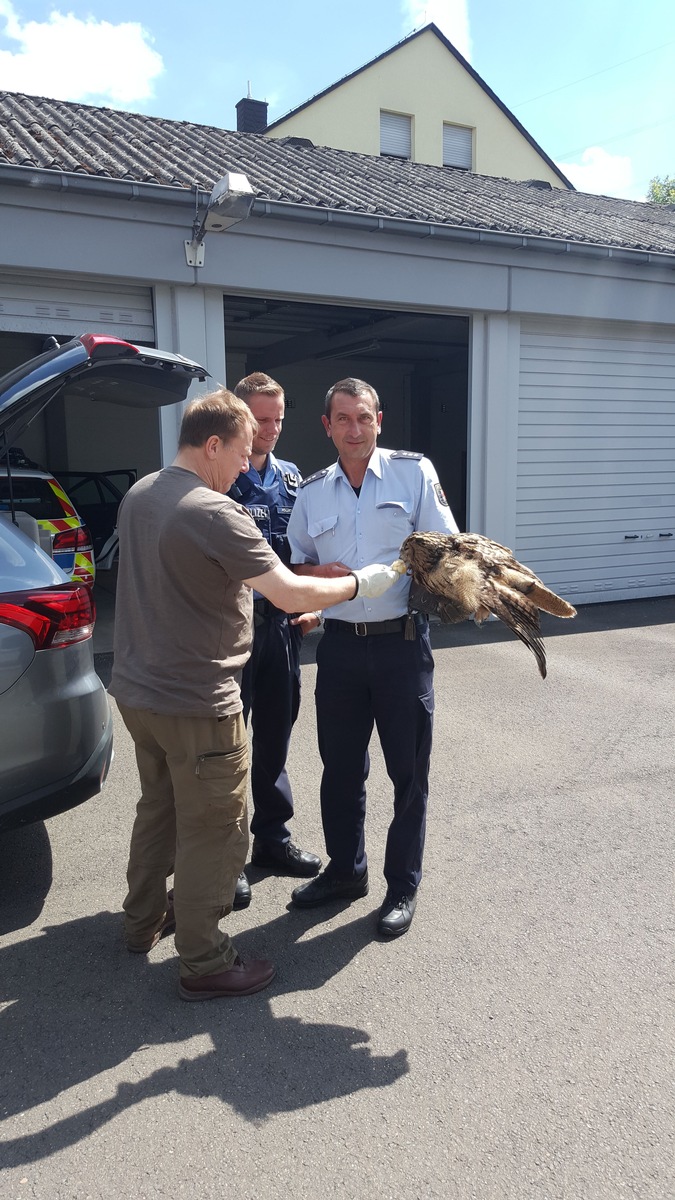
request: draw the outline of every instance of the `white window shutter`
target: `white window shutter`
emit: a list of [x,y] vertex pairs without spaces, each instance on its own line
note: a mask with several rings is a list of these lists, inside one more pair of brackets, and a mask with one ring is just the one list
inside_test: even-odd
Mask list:
[[381,111],[380,116],[380,155],[388,155],[406,159],[411,159],[412,127],[412,120],[410,116]]
[[472,129],[448,124],[443,124],[443,165],[457,167],[472,170]]

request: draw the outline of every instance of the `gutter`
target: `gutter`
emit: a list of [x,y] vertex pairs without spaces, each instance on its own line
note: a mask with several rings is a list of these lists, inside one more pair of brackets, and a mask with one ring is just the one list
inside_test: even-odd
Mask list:
[[[0,183],[30,188],[40,191],[92,195],[113,199],[136,200],[184,205],[194,210],[196,189],[135,181],[34,167],[0,163]],[[200,190],[197,194],[199,202],[206,205],[210,192]]]
[[[477,226],[453,225],[417,219],[391,217],[289,202],[256,198],[251,209],[251,217],[287,220],[308,225],[322,225],[374,233],[381,233],[457,242],[589,257],[596,259],[611,259],[636,265],[652,265],[675,269],[675,252],[658,252],[611,246],[601,243],[579,242],[548,236],[484,229]],[[111,199],[157,203],[189,209],[191,225],[196,206],[206,208],[211,194],[207,190],[135,181],[0,163],[0,183],[52,192],[97,196]]]
[[394,234],[447,241],[522,249],[559,254],[572,254],[598,259],[613,259],[640,265],[657,265],[675,269],[675,253],[649,251],[589,242],[577,242],[545,235],[534,235],[492,230],[466,225],[461,226],[409,218],[397,218],[283,202],[255,199],[251,212],[252,216],[277,218],[316,225],[327,225],[336,228],[348,228],[365,232]]

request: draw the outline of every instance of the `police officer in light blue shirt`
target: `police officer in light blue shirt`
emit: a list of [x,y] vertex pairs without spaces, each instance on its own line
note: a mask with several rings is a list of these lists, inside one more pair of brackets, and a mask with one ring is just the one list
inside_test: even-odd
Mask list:
[[[252,736],[251,777],[253,812],[251,822],[253,866],[302,877],[315,876],[322,866],[319,857],[298,848],[291,840],[288,824],[294,813],[293,797],[286,766],[291,732],[298,713],[300,692],[300,647],[303,634],[320,623],[315,612],[291,617],[254,591],[254,638],[251,656],[243,672],[241,685],[244,719],[251,718]],[[242,379],[233,391],[248,404],[259,427],[253,438],[249,471],[240,475],[228,495],[248,509],[265,539],[286,566],[290,563],[287,529],[301,477],[294,463],[275,458],[273,452],[281,432],[285,409],[284,392],[280,385],[264,373],[257,372]]]
[[[369,739],[376,725],[388,773],[394,784],[394,813],[387,838],[384,869],[387,891],[378,918],[378,930],[383,937],[397,937],[408,931],[414,913],[423,857],[433,714],[433,664],[426,616],[408,616],[409,579],[405,576],[378,599],[357,599],[325,610],[325,630],[317,651],[316,705],[319,746],[324,769],[321,786],[321,811],[329,863],[321,874],[293,892],[292,903],[300,908],[367,895],[368,885],[364,832]],[[381,450],[376,444],[383,420],[376,391],[364,381],[349,378],[336,383],[327,394],[323,425],[339,452],[338,462],[302,481],[288,526],[292,562],[297,573],[334,577],[373,561],[389,563],[398,558],[402,541],[415,530],[458,532],[432,463],[417,452]]]

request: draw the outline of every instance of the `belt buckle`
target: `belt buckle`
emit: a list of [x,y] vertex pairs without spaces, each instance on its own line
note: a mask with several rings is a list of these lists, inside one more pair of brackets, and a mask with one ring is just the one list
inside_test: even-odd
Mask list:
[[354,629],[356,636],[361,637],[367,636],[367,622],[359,622],[354,624]]

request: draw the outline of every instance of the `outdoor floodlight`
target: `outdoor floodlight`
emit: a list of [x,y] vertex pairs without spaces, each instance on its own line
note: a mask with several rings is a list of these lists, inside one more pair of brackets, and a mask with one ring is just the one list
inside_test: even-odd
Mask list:
[[185,241],[186,262],[190,266],[202,266],[204,262],[204,239],[207,232],[222,232],[249,216],[255,195],[248,179],[243,173],[227,172],[213,187],[205,213],[201,218],[196,214],[192,239]]

